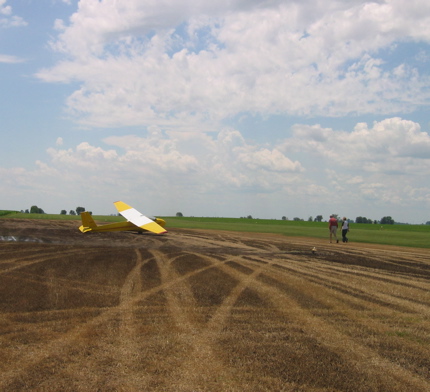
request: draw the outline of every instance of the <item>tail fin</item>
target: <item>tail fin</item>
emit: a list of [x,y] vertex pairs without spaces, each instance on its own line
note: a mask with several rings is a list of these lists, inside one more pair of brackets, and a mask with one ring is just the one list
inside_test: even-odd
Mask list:
[[159,225],[164,228],[166,225],[166,223],[164,219],[154,217],[156,218],[152,219]]
[[79,227],[80,231],[84,233],[85,232],[90,231],[93,229],[97,228],[97,225],[89,212],[86,211],[81,213],[82,226]]

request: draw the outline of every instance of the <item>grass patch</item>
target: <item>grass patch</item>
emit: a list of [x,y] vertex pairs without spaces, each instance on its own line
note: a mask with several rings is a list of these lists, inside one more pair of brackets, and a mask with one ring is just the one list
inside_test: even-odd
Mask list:
[[[166,222],[166,227],[180,228],[222,230],[242,232],[269,233],[279,234],[287,236],[297,236],[327,239],[329,235],[327,222],[288,221],[276,220],[231,218],[212,218],[190,217],[162,217]],[[430,248],[430,225],[396,225],[358,224],[350,223],[351,230],[348,235],[351,242],[369,243],[391,245],[425,248]],[[341,230],[339,229],[337,238],[341,239]]]
[[2,216],[13,215],[11,214],[16,214],[20,213],[18,211],[8,210],[0,210],[0,217]]

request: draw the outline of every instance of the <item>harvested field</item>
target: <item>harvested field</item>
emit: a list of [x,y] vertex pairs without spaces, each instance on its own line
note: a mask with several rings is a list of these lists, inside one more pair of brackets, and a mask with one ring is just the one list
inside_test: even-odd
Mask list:
[[[0,391],[359,391],[430,391],[430,250],[359,244],[330,244],[326,241],[266,235],[172,229],[165,235],[123,233],[83,234],[78,231],[79,222],[2,219],[0,223]],[[314,255],[311,250],[314,245],[318,249]]]

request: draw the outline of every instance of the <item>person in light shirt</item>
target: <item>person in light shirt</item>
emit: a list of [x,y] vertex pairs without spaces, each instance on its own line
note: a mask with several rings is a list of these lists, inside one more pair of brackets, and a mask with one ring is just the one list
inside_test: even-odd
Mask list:
[[349,223],[346,217],[344,217],[342,223],[342,242],[347,243],[348,241],[348,237],[347,239],[346,235],[349,231]]

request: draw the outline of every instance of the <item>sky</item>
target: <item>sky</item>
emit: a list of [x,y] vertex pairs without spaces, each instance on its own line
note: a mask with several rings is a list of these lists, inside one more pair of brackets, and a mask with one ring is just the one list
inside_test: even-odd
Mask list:
[[359,216],[377,220],[389,215],[397,222],[420,224],[430,221],[430,2],[426,0],[217,0],[0,0],[0,127],[3,148],[0,157],[0,209],[25,210],[36,204],[47,213],[75,210],[78,206],[99,215],[116,213],[113,202],[121,200],[149,216],[172,216],[179,212],[186,216],[308,219],[333,214],[355,220]]

